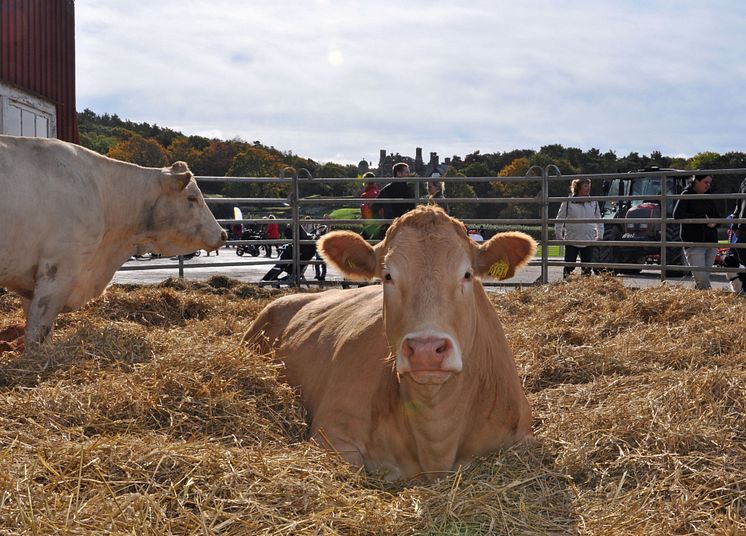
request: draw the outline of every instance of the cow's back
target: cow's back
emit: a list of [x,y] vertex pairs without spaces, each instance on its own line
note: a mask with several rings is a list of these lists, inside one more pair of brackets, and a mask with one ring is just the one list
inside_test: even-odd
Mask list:
[[[21,232],[34,238],[34,232],[46,235],[67,234],[72,225],[88,225],[101,217],[98,179],[103,175],[102,171],[94,172],[96,157],[100,157],[99,163],[111,161],[76,146],[53,140],[0,137],[0,187],[4,193],[0,200],[3,210],[0,216],[12,231],[0,237],[4,242],[9,233],[15,238],[14,232]],[[54,220],[54,227],[48,224]]]
[[0,213],[0,275],[1,283],[11,288],[33,288],[34,271],[41,259],[60,254],[78,255],[93,247],[104,231],[95,227],[103,218],[99,192],[91,166],[92,158],[86,153],[81,157],[76,146],[53,140],[8,137],[0,136]]

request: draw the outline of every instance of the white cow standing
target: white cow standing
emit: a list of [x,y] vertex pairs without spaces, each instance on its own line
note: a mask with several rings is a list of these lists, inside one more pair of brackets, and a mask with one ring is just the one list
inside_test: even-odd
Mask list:
[[42,343],[51,335],[58,312],[75,310],[103,292],[118,268],[133,254],[152,252],[167,255],[185,254],[200,249],[214,250],[223,245],[227,236],[210,211],[186,163],[178,162],[167,168],[148,168],[108,158],[80,146],[52,139],[0,136],[0,285],[14,291],[21,296],[26,318],[26,344]]

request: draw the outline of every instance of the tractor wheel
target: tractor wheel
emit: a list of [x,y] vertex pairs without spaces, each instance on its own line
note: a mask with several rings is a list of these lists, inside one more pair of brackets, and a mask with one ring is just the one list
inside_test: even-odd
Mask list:
[[[635,259],[623,256],[620,247],[605,246],[599,246],[598,256],[599,262],[606,263],[644,263],[644,259]],[[617,241],[621,240],[623,234],[621,225],[618,224],[604,225],[604,241]],[[632,268],[616,268],[611,271],[616,274],[636,275],[640,273],[642,269]]]
[[[666,249],[667,265],[687,266],[685,255],[682,247],[669,247]],[[667,225],[666,230],[666,238],[667,242],[681,242],[680,225]],[[685,277],[690,274],[690,270],[681,270],[673,268],[667,270],[672,272],[677,276]]]
[[[608,264],[616,262],[616,247],[599,245],[597,248],[597,262]],[[602,241],[616,241],[621,239],[622,234],[620,225],[615,224],[604,224],[604,233]]]
[[[630,260],[622,257],[619,247],[607,246],[601,245],[597,247],[597,254],[598,262],[607,264],[629,262],[639,262],[636,260]],[[604,224],[604,232],[603,241],[619,241],[622,237],[622,227],[618,224]],[[615,268],[607,270],[617,274],[639,274],[642,270],[636,269]]]

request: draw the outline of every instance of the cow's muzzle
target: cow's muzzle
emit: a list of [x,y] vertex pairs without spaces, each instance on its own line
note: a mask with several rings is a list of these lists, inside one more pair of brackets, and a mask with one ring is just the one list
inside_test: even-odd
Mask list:
[[[401,374],[408,373],[419,383],[440,383],[448,379],[452,374],[459,373],[462,368],[461,354],[458,345],[451,336],[443,333],[433,332],[425,333],[411,333],[404,337],[397,357],[397,372]],[[418,379],[427,380],[424,382],[417,381]]]
[[207,251],[212,251],[217,250],[224,246],[228,238],[227,232],[223,229],[220,233],[219,239],[218,239],[217,243],[212,243],[208,249],[207,247]]

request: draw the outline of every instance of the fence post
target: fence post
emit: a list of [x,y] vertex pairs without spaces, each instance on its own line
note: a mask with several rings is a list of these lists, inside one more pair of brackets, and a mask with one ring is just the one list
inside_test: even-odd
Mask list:
[[541,171],[541,245],[541,279],[543,284],[548,283],[548,199],[549,195],[548,188],[548,175],[547,170],[549,165],[542,169],[539,165],[533,165],[527,171],[525,176],[530,176],[535,171]]
[[293,272],[292,283],[297,289],[300,285],[300,246],[299,242],[300,238],[299,194],[299,179],[298,172],[294,170],[292,177],[290,201],[292,211],[292,230],[293,266]]
[[184,278],[184,258],[181,254],[178,257],[178,268],[179,278],[182,279]]
[[549,195],[549,173],[552,169],[556,171],[556,176],[561,176],[562,174],[558,166],[549,163],[543,170],[543,187],[542,189],[544,197],[542,205],[542,240],[545,250],[545,254],[543,251],[542,268],[542,279],[544,284],[548,283],[548,244],[547,246],[549,231],[549,205],[548,201]]
[[548,244],[547,246],[548,236],[547,226],[548,218],[548,183],[546,170],[537,165],[532,165],[526,172],[525,177],[533,176],[536,171],[541,172],[541,191],[540,195],[541,199],[541,237],[540,241],[541,253],[541,275],[542,283],[548,283]]
[[667,278],[667,272],[666,267],[668,262],[667,255],[668,226],[667,219],[667,177],[663,175],[660,176],[661,186],[661,193],[662,197],[660,201],[661,221],[659,232],[660,232],[661,244],[660,263],[661,269],[660,274],[660,278],[663,283]]

